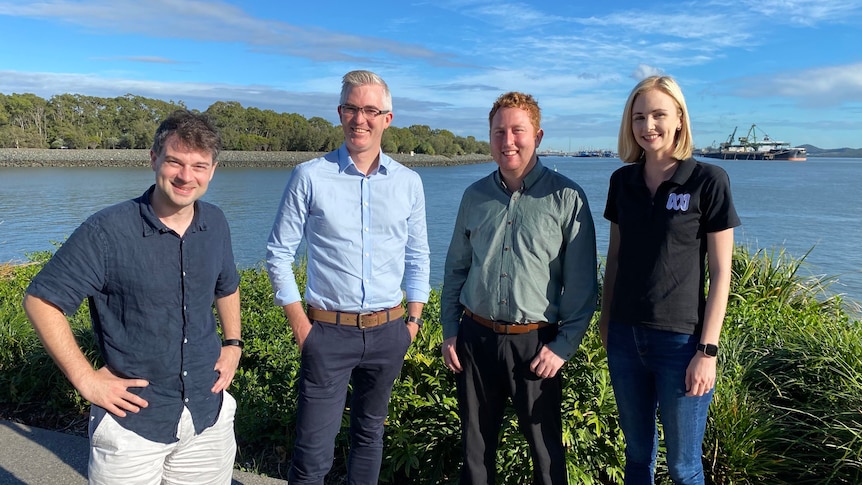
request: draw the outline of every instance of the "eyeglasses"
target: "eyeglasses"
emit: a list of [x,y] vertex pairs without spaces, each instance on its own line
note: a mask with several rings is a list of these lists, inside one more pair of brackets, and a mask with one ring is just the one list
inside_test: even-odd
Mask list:
[[366,118],[371,119],[389,113],[389,110],[382,110],[372,107],[367,106],[365,107],[360,107],[348,104],[342,104],[340,106],[342,114],[349,118],[355,117],[360,111]]

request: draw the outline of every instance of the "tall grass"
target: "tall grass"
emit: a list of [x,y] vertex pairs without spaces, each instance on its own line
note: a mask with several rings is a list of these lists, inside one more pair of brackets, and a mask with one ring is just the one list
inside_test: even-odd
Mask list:
[[733,261],[733,284],[724,331],[720,369],[721,374],[707,432],[706,455],[714,472],[714,483],[784,483],[791,484],[862,483],[862,344],[857,306],[829,293],[828,280],[799,277],[797,273],[803,261],[790,258],[784,253],[749,252],[739,247]]
[[[783,252],[750,251],[738,247],[733,258],[733,281],[719,360],[719,379],[707,426],[703,457],[709,484],[862,484],[862,338],[857,305],[829,292],[829,280],[798,276],[803,259],[792,259]],[[238,402],[236,430],[239,443],[238,466],[283,477],[292,450],[299,354],[281,310],[273,305],[272,289],[263,268],[241,271],[243,334],[247,345],[232,388]],[[391,399],[381,479],[384,483],[455,484],[460,466],[460,428],[452,374],[440,363],[439,292],[434,291],[424,313],[426,325],[409,351]],[[564,433],[571,484],[622,483],[623,445],[604,351],[594,324],[578,352],[564,368]],[[27,284],[49,255],[34,255],[32,264],[0,267],[0,403],[4,406],[38,405],[59,415],[84,415],[86,406],[45,353],[19,306]],[[527,447],[510,411],[499,440],[498,483],[519,484],[532,481]],[[97,359],[85,304],[71,320],[80,344]],[[345,411],[343,432],[337,437],[333,481],[343,478],[347,444]],[[666,469],[660,460],[657,482],[667,483]]]

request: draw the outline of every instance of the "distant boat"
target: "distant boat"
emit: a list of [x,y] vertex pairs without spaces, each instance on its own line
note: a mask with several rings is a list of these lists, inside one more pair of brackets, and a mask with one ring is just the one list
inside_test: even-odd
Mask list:
[[578,152],[566,152],[559,150],[541,150],[536,153],[540,156],[576,157],[590,157],[613,158],[617,157],[617,154],[610,150],[582,150]]
[[613,151],[609,150],[594,150],[582,150],[578,152],[573,154],[572,156],[577,157],[590,157],[609,158],[613,158],[617,156]]
[[801,161],[807,160],[807,153],[805,147],[794,147],[788,142],[774,140],[764,133],[758,141],[756,125],[752,124],[746,136],[741,136],[734,140],[737,129],[736,127],[726,142],[721,143],[718,148],[710,147],[702,150],[696,154],[705,157],[729,160],[778,160]]

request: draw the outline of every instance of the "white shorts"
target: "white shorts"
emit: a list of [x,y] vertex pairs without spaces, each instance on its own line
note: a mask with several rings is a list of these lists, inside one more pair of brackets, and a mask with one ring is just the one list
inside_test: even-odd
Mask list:
[[196,436],[190,412],[184,407],[177,433],[179,441],[167,444],[150,441],[119,425],[110,413],[106,413],[91,434],[88,474],[90,485],[156,485],[163,484],[226,485],[231,483],[236,451],[236,444],[233,425],[237,401],[225,390],[221,411],[215,424]]

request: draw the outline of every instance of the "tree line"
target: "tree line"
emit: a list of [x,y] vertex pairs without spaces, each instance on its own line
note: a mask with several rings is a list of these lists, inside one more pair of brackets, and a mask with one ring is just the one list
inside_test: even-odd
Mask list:
[[[0,93],[0,148],[141,149],[150,148],[155,130],[161,120],[174,110],[187,107],[182,101],[166,101],[129,94],[112,98],[67,94],[56,95],[46,100],[32,93],[7,95]],[[225,150],[327,152],[338,148],[344,139],[341,128],[320,117],[306,118],[298,113],[283,113],[244,106],[234,101],[217,101],[204,110],[220,129]],[[392,126],[383,133],[382,150],[388,153],[414,153],[438,155],[490,154],[489,142],[476,140],[474,136],[460,137],[445,129],[433,129],[426,125],[413,125],[405,128]]]

